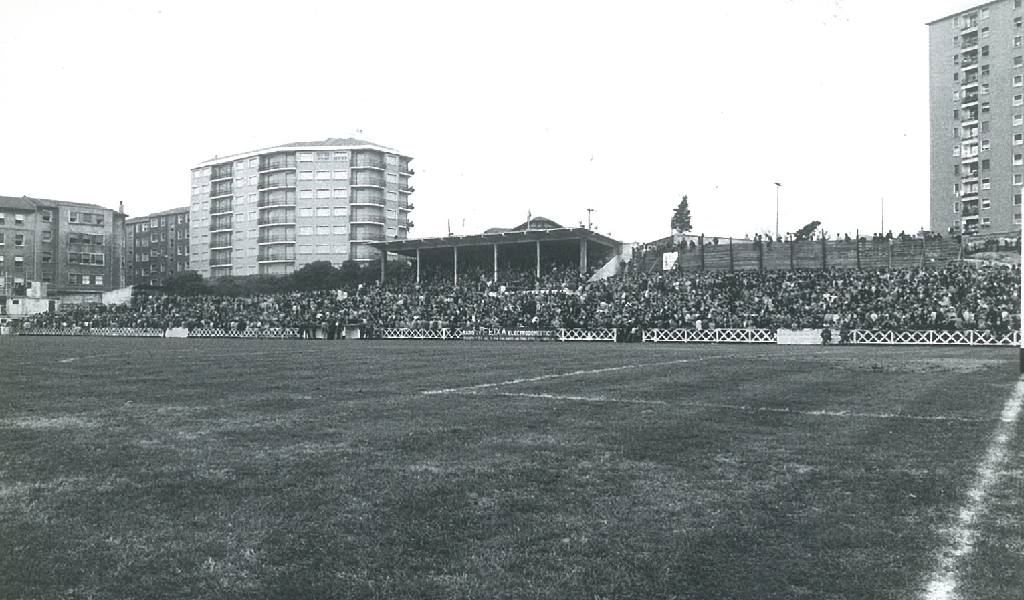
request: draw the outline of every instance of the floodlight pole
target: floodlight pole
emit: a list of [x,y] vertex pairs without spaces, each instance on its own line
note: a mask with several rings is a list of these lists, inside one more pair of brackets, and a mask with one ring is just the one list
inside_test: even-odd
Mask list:
[[588,217],[587,224],[587,228],[588,230],[592,229],[592,223],[591,216],[594,209],[590,208],[587,208]]
[[[1020,371],[1021,375],[1024,375],[1024,291],[1020,292],[1021,300],[1021,328],[1018,332],[1020,339]],[[1024,219],[1022,219],[1021,241],[1019,245],[1024,245]],[[1021,284],[1024,285],[1024,263],[1021,264]],[[1024,286],[1020,289],[1024,290]]]
[[778,182],[773,183],[776,187],[776,240],[779,236],[779,191],[782,184]]

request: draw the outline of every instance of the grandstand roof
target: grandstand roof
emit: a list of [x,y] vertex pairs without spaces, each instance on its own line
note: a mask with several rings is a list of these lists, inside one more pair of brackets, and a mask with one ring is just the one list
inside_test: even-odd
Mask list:
[[371,243],[374,247],[398,254],[413,255],[417,249],[430,249],[499,244],[511,244],[541,241],[564,241],[578,239],[586,239],[591,242],[613,248],[621,247],[621,242],[586,228],[569,228],[559,227],[547,229],[528,229],[492,232],[472,235],[436,237]]

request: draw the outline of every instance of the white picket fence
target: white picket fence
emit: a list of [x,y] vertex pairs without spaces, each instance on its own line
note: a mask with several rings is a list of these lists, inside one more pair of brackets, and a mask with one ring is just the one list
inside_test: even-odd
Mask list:
[[373,331],[373,338],[377,339],[398,340],[453,340],[462,338],[462,333],[461,329],[450,329],[446,328],[434,329],[394,328],[379,328]]
[[23,336],[89,336],[112,337],[164,337],[164,330],[156,328],[134,328],[124,327],[102,328],[61,327],[59,328],[33,328],[17,330],[16,334]]

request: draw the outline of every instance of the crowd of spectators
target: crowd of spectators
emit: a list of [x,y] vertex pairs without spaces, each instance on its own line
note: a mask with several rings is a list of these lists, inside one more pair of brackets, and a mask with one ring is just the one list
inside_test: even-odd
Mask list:
[[[445,277],[423,277],[420,284],[404,281],[359,286],[349,291],[306,291],[241,297],[140,295],[124,306],[89,305],[33,316],[24,322],[23,327],[115,327],[260,329],[283,327],[336,329],[345,324],[360,323],[370,330],[383,327],[439,328],[619,328],[628,331],[650,328],[837,328],[883,330],[987,330],[1000,334],[1019,329],[1019,269],[1007,266],[975,266],[957,263],[941,267],[865,270],[813,270],[750,272],[643,272],[634,270],[592,283],[568,269],[551,270],[539,282],[527,276],[492,283],[484,273],[460,274],[459,286]],[[533,289],[524,289],[509,282],[533,281]]]

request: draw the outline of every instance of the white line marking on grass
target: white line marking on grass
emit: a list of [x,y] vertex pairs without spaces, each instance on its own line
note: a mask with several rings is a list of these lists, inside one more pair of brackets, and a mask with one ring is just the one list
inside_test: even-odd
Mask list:
[[77,360],[77,357],[73,357],[75,358],[69,358],[60,360],[59,362],[62,363],[69,363],[74,361]]
[[849,411],[804,410],[781,407],[775,407],[696,402],[678,402],[597,396],[566,395],[547,393],[507,392],[485,392],[469,390],[455,393],[470,395],[494,395],[502,397],[517,397],[533,399],[543,399],[600,403],[613,403],[646,404],[694,408],[716,409],[755,413],[772,413],[819,417],[878,419],[902,419],[907,420],[976,423],[990,422],[994,419],[972,418],[974,417],[916,415],[896,413],[865,413]]
[[428,395],[434,395],[471,392],[491,388],[582,375],[589,375],[626,370],[660,366],[664,366],[719,359],[738,358],[761,359],[766,357],[762,355],[724,354],[715,356],[680,359],[669,361],[622,365],[618,366],[593,369],[578,370],[569,372],[551,374],[475,385],[422,391],[421,394]]
[[985,502],[990,489],[996,483],[1007,459],[1007,447],[1013,438],[1024,401],[1024,382],[1020,382],[1004,407],[997,427],[985,457],[978,467],[974,483],[968,494],[967,504],[961,508],[955,523],[949,532],[949,543],[938,557],[939,566],[929,578],[924,597],[925,600],[954,600],[960,597],[957,593],[957,567],[960,561],[972,551],[977,535],[975,521],[985,508]]
[[527,393],[505,392],[496,394],[505,397],[518,397],[536,399],[545,399],[601,403],[615,403],[646,404],[667,405],[668,403],[664,401],[635,399],[627,399],[604,397],[595,397],[581,396],[563,395],[543,393]]

